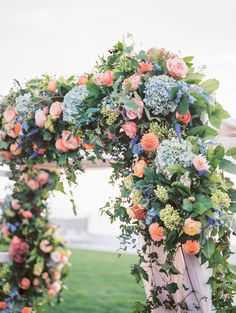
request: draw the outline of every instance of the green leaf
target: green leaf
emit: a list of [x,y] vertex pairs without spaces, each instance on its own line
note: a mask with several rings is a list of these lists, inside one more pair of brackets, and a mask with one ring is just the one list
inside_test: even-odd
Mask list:
[[209,138],[213,138],[217,136],[218,134],[218,132],[212,128],[208,126],[207,125],[204,133],[204,137]]
[[87,89],[89,93],[89,96],[92,97],[98,98],[101,92],[101,90],[99,86],[92,82],[88,82],[86,85]]
[[214,156],[219,160],[220,160],[224,157],[225,153],[225,151],[223,147],[223,146],[220,145],[216,147],[214,151]]
[[194,56],[187,56],[183,58],[184,62],[187,63],[191,62],[193,60]]
[[220,161],[219,168],[227,172],[232,174],[236,174],[236,164],[235,164],[232,162],[228,160],[224,159],[223,159]]
[[47,141],[51,141],[53,137],[53,135],[47,130],[45,130],[43,134],[43,140]]
[[206,211],[212,207],[212,203],[211,203],[210,199],[203,195],[198,195],[196,196],[196,200],[193,204],[194,207],[196,212],[200,215],[201,215],[206,212]]
[[192,212],[193,210],[193,206],[192,202],[190,202],[188,198],[185,198],[183,201],[183,209],[188,212]]
[[154,181],[156,177],[156,173],[155,170],[154,170],[150,168],[146,167],[144,170],[144,174],[145,178],[149,180],[150,181]]
[[219,128],[220,128],[222,120],[227,118],[230,117],[230,116],[227,111],[224,110],[222,106],[218,103],[215,105],[213,105],[208,108],[208,117],[210,122],[214,127]]
[[168,97],[169,100],[172,101],[175,99],[179,89],[178,87],[173,87],[170,91]]
[[137,104],[135,102],[131,101],[126,97],[123,98],[124,107],[125,109],[130,110],[137,110],[139,108]]
[[62,193],[66,194],[64,188],[63,182],[58,182],[57,185],[56,185],[54,190],[62,192]]
[[169,168],[168,167],[168,171],[172,174],[179,173],[184,173],[185,171],[184,167],[182,165],[178,164],[176,165],[174,165]]
[[207,259],[210,259],[214,253],[215,251],[215,243],[213,239],[211,238],[209,238],[204,246],[202,250],[203,254],[205,255]]
[[198,136],[202,137],[205,131],[206,127],[207,126],[203,125],[201,126],[197,126],[192,128],[188,130],[187,135],[190,136]]
[[8,143],[4,141],[1,141],[0,144],[0,149],[4,149],[7,150],[8,148]]
[[196,212],[200,215],[201,215],[207,211],[208,210],[202,203],[198,203],[194,205],[195,209]]
[[183,196],[189,195],[190,197],[191,193],[190,189],[182,184],[183,183],[178,182],[174,182],[173,184],[172,182],[172,186],[176,188]]
[[177,108],[177,112],[182,115],[186,115],[189,109],[188,97],[184,95],[185,96],[182,96],[181,100]]
[[200,87],[202,87],[206,93],[210,94],[214,92],[214,91],[218,89],[219,85],[219,81],[215,79],[210,79],[200,84]]
[[232,147],[234,148],[229,148],[231,149],[227,150],[226,154],[227,156],[231,156],[232,158],[236,159],[236,147]]
[[175,283],[170,283],[168,284],[167,284],[166,288],[169,293],[173,294],[174,293],[179,289],[177,284]]
[[198,84],[200,83],[204,76],[203,74],[197,73],[193,73],[189,72],[187,75],[187,76],[185,80],[188,83],[194,83]]

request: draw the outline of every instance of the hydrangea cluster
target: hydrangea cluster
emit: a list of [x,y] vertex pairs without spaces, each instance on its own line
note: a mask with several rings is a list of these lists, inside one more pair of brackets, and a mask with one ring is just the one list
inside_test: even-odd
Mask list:
[[18,120],[20,121],[26,118],[26,119],[31,117],[32,110],[33,110],[37,109],[31,103],[31,95],[30,93],[26,93],[26,94],[18,96],[15,101],[15,108],[18,114]]
[[185,172],[180,178],[180,182],[186,187],[190,188],[191,186],[191,180],[189,176],[189,172]]
[[124,178],[124,183],[125,187],[129,190],[132,190],[133,184],[133,179],[132,175],[129,175]]
[[133,192],[133,194],[132,199],[134,204],[140,204],[143,198],[143,196],[141,192],[136,190]]
[[215,190],[212,194],[211,199],[212,204],[214,208],[219,208],[219,207],[227,209],[229,208],[231,203],[231,199],[230,199],[228,194],[219,190]]
[[63,121],[68,123],[70,124],[74,124],[76,123],[75,114],[79,114],[80,108],[82,105],[83,101],[88,95],[88,91],[86,87],[84,86],[76,86],[69,92],[65,95],[63,103]]
[[159,185],[154,192],[156,196],[161,202],[166,203],[168,199],[169,198],[167,189],[164,187]]
[[177,138],[173,138],[171,139],[166,139],[162,141],[157,151],[157,155],[155,160],[157,167],[161,170],[165,170],[172,166],[179,164],[180,164],[185,167],[187,167],[191,166],[193,157],[194,155],[191,150],[191,144],[187,141],[182,139],[181,141]]
[[158,76],[153,76],[149,78],[145,84],[145,88],[144,90],[145,96],[144,101],[147,107],[150,108],[153,114],[156,115],[160,114],[167,115],[171,112],[174,112],[177,106],[177,105],[174,100],[170,100],[170,93],[172,89],[172,88],[177,87],[177,83],[175,79],[166,75],[160,75]]
[[163,208],[160,212],[160,218],[163,222],[166,228],[170,230],[174,230],[179,224],[181,220],[179,213],[174,208],[174,207],[168,204],[167,204],[164,209]]
[[107,125],[111,125],[116,121],[119,114],[120,113],[116,110],[117,108],[117,106],[112,97],[111,96],[109,97],[105,97],[102,101],[101,106],[102,104],[101,114],[106,117],[106,121]]

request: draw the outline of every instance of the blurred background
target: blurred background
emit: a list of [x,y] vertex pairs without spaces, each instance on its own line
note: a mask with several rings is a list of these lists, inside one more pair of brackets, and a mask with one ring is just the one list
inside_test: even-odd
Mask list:
[[[234,0],[200,0],[196,1],[180,0],[149,0],[143,1],[81,0],[43,0],[39,1],[25,0],[0,0],[0,94],[7,93],[15,78],[23,83],[27,79],[45,73],[57,76],[67,76],[81,74],[92,69],[98,56],[106,52],[119,40],[128,33],[132,34],[138,49],[147,49],[154,46],[162,47],[185,56],[194,54],[196,66],[200,68],[207,66],[205,70],[209,78],[216,78],[221,82],[217,96],[218,100],[231,115],[236,118],[235,92],[236,88],[236,43],[235,39],[236,25],[236,5]],[[86,173],[78,177],[78,185],[73,192],[78,211],[77,218],[72,213],[69,197],[56,192],[50,199],[51,215],[53,220],[62,227],[70,244],[74,248],[73,273],[68,283],[70,289],[64,306],[52,310],[52,312],[111,313],[126,313],[130,311],[131,303],[143,297],[143,291],[128,275],[128,264],[136,261],[135,254],[125,255],[119,261],[114,253],[120,246],[116,237],[119,233],[119,224],[110,224],[106,216],[100,216],[99,210],[106,202],[108,198],[118,195],[118,188],[109,185],[110,168],[96,167],[98,168],[87,168]],[[10,181],[6,178],[0,177],[0,197],[3,198]]]

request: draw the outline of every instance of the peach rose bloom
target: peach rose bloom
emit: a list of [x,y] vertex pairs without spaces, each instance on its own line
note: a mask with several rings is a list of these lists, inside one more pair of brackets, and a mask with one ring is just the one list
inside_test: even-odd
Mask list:
[[131,121],[129,121],[127,122],[121,126],[121,127],[125,133],[128,137],[132,138],[137,134],[138,128],[136,123]]
[[56,149],[61,152],[67,152],[70,150],[66,147],[65,147],[62,139],[58,139],[55,144]]
[[26,182],[27,186],[32,190],[34,191],[38,189],[39,189],[39,184],[36,180],[32,179],[30,179],[30,180]]
[[18,147],[18,144],[14,143],[16,144],[11,144],[10,147],[10,151],[12,154],[12,155],[16,156],[20,155],[22,151],[22,147]]
[[157,149],[159,145],[159,140],[157,136],[153,133],[149,133],[144,135],[143,136],[141,140],[141,146],[142,146],[144,150],[149,152],[157,150]]
[[19,210],[21,208],[20,201],[17,199],[12,199],[11,202],[11,207],[15,210]]
[[24,307],[23,309],[22,307],[21,313],[32,313],[32,311],[30,307]]
[[62,112],[62,106],[60,102],[58,101],[55,102],[51,104],[49,112],[53,119],[53,120],[57,120],[60,116]]
[[134,110],[126,110],[126,114],[129,119],[133,119],[138,118],[140,119],[142,117],[144,105],[143,101],[139,100],[135,98],[130,98],[129,100],[135,103],[136,105],[137,103],[138,108]]
[[136,204],[132,206],[132,210],[133,210],[135,214],[135,218],[139,220],[141,220],[145,218],[146,216],[146,211],[142,209],[141,209],[139,205]]
[[144,175],[144,170],[147,166],[147,162],[144,160],[139,160],[138,162],[134,164],[133,168],[134,174],[137,177],[142,178]]
[[136,219],[136,215],[133,209],[129,207],[129,208],[126,209],[126,212],[129,217],[129,218],[134,219]]
[[37,287],[41,284],[40,283],[39,279],[35,278],[33,281],[33,285],[36,287]]
[[153,67],[154,66],[150,63],[146,62],[141,62],[139,65],[138,69],[137,70],[140,74],[144,74],[148,72],[152,71]]
[[185,253],[190,255],[194,255],[198,253],[199,253],[200,249],[200,245],[197,241],[193,241],[189,240],[187,241],[183,244],[183,248]]
[[42,279],[46,280],[49,276],[47,272],[43,272],[42,275]]
[[52,93],[56,93],[57,89],[57,85],[56,80],[50,80],[48,84],[48,91]]
[[19,287],[24,290],[28,290],[29,289],[31,285],[31,281],[27,278],[26,277],[22,279],[19,284]]
[[18,137],[22,130],[22,125],[20,123],[16,123],[18,124],[11,125],[9,131],[8,130],[8,135],[13,138],[14,138]]
[[122,86],[123,90],[126,90],[128,93],[128,91],[132,92],[136,91],[139,87],[141,84],[142,86],[142,80],[140,75],[135,74],[127,78],[123,81]]
[[23,218],[27,219],[31,219],[33,215],[32,215],[31,211],[27,211],[29,210],[25,211],[22,211],[21,214]]
[[108,71],[104,73],[103,76],[102,81],[104,85],[108,86],[112,86],[113,82],[113,73],[110,71]]
[[50,242],[47,240],[45,239],[40,242],[40,247],[41,251],[45,253],[49,253],[51,252],[53,248],[51,244],[50,246]]
[[95,75],[94,73],[93,79],[94,83],[98,85],[99,86],[101,86],[103,83],[103,73],[96,73]]
[[78,83],[77,81],[78,85],[86,85],[87,84],[89,80],[88,81],[88,76],[86,75],[81,75],[78,79]]
[[46,127],[45,126],[46,120],[46,116],[44,112],[42,111],[44,110],[38,109],[35,113],[35,119],[36,125],[40,128]]
[[7,308],[7,303],[3,301],[0,301],[0,309],[3,310]]
[[46,115],[50,114],[49,113],[49,107],[48,106],[43,108],[43,113]]
[[61,278],[61,272],[58,270],[57,269],[54,273],[54,276],[56,280],[60,280]]
[[5,121],[8,123],[12,122],[16,119],[17,115],[16,111],[15,111],[14,107],[10,106],[5,110],[3,117],[4,116]]
[[82,142],[82,140],[78,137],[75,135],[73,135],[71,131],[65,130],[62,133],[62,140],[63,144],[66,148],[70,150],[74,150],[78,148],[78,147]]
[[164,232],[164,228],[157,223],[152,223],[149,227],[149,232],[151,237],[153,241],[157,241],[158,242],[163,240]]
[[36,180],[39,184],[40,187],[44,185],[48,182],[49,178],[49,173],[48,173],[44,171],[43,171],[39,173],[38,173],[35,179],[36,179]]
[[[10,160],[11,159],[11,155],[10,152],[3,150],[1,152],[0,150],[0,154],[7,160]],[[1,156],[0,158],[1,160]]]
[[185,78],[187,74],[188,70],[188,68],[184,61],[179,57],[175,57],[173,58],[169,58],[166,63],[168,71],[170,75],[176,78]]
[[200,233],[201,231],[201,222],[192,220],[193,219],[190,218],[186,219],[183,227],[183,229],[184,233],[190,236],[194,236]]

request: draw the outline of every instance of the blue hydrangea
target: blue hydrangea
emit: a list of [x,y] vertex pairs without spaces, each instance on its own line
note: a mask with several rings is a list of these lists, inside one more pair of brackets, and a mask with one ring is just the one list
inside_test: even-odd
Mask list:
[[180,164],[185,167],[187,167],[191,166],[194,155],[191,150],[191,144],[187,141],[182,139],[180,140],[177,138],[173,138],[171,139],[167,139],[162,141],[157,151],[157,155],[155,161],[156,164],[158,169],[163,170],[167,169],[175,165]]
[[145,96],[144,101],[147,107],[151,109],[152,113],[155,115],[161,114],[166,115],[170,113],[170,112],[174,112],[177,106],[177,105],[174,100],[170,100],[170,92],[174,87],[178,87],[177,85],[177,81],[173,78],[166,75],[161,75],[157,76],[153,76],[149,78],[145,84],[145,88],[144,90]]
[[152,208],[147,211],[146,224],[149,225],[151,224],[154,218],[156,218],[157,214],[157,210],[154,208]]
[[18,120],[20,121],[26,118],[26,119],[31,117],[32,111],[35,111],[35,109],[33,105],[31,103],[31,94],[27,93],[26,94],[18,96],[15,101],[15,108],[18,113]]
[[75,115],[78,114],[79,108],[82,104],[83,100],[88,96],[88,91],[86,87],[84,86],[76,86],[69,92],[65,95],[63,103],[63,121],[68,123],[71,124],[75,124],[76,120]]

